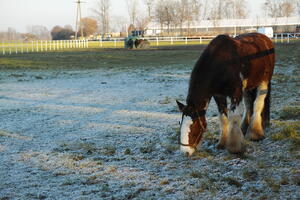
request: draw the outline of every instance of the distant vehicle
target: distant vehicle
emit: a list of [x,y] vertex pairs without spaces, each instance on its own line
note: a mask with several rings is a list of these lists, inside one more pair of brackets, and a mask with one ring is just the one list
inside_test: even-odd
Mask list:
[[300,33],[300,25],[296,26],[296,32],[299,33]]
[[144,31],[136,30],[134,31],[132,31],[131,35],[125,38],[125,48],[130,49],[136,48],[145,49],[150,47],[150,42],[147,40],[142,38]]
[[258,28],[257,32],[260,33],[264,34],[270,38],[273,38],[273,33],[274,35],[273,28],[271,27],[261,27],[259,28]]

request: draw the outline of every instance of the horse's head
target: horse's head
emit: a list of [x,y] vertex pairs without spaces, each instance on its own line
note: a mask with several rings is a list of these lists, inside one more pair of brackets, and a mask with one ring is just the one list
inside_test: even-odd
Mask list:
[[176,101],[179,109],[182,113],[182,120],[180,124],[181,126],[181,131],[179,139],[178,138],[179,142],[181,151],[182,151],[191,155],[195,152],[196,148],[201,145],[200,144],[203,134],[206,130],[207,125],[205,117],[205,111],[207,110],[199,110],[196,108],[192,106],[187,105],[187,106],[183,104],[178,101]]

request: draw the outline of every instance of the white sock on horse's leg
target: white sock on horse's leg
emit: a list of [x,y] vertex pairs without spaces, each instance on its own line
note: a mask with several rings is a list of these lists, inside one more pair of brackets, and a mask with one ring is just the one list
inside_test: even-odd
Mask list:
[[226,144],[226,149],[231,153],[242,153],[245,151],[244,140],[244,136],[241,129],[241,117],[238,111],[238,109],[237,108],[234,112],[230,112],[229,115],[229,130],[227,139]]
[[229,123],[228,118],[223,112],[222,115],[221,113],[219,117],[220,123],[220,138],[219,142],[217,146],[217,148],[224,148],[225,146],[228,135],[229,127]]
[[247,132],[246,137],[252,140],[260,140],[264,138],[264,132],[262,124],[262,116],[261,116],[264,106],[265,99],[267,95],[268,88],[268,84],[266,83],[264,83],[260,85],[257,90],[257,94],[256,98],[254,102],[253,115],[252,114],[250,125]]

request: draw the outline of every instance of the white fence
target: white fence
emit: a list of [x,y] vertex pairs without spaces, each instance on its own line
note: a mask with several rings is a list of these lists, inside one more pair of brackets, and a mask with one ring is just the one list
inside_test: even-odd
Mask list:
[[[124,38],[110,38],[112,39],[94,41],[84,40],[75,40],[41,41],[36,41],[22,42],[18,41],[8,42],[2,42],[0,45],[0,55],[6,55],[22,53],[38,52],[61,51],[65,51],[74,49],[95,48],[124,48]],[[145,37],[145,39],[150,40],[151,46],[155,46],[184,45],[189,45],[206,44],[216,36],[201,36],[199,37]],[[278,34],[274,34],[273,42],[277,43],[288,43],[296,41],[300,41],[300,33],[282,33]]]

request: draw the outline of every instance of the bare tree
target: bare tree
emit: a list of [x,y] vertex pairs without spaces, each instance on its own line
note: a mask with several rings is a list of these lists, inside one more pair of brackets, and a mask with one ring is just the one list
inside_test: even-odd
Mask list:
[[244,19],[248,17],[248,12],[249,14],[248,8],[247,10],[248,6],[246,0],[236,0],[234,1],[235,5],[235,18],[240,19]]
[[[217,3],[215,2],[211,2],[211,5],[210,18],[214,20],[221,19],[243,19],[247,17],[248,15],[248,6],[245,0],[218,0]],[[216,3],[219,6],[214,6]]]
[[50,40],[51,38],[50,31],[44,26],[39,25],[35,25],[33,26],[27,26],[27,33],[32,34],[36,36],[37,36],[38,39],[45,40]]
[[122,34],[126,34],[127,32],[127,19],[123,18],[125,17],[120,15],[121,16],[115,15],[117,16],[112,16],[111,22],[112,22],[110,26],[110,30],[114,32],[121,32]]
[[141,14],[137,17],[136,22],[136,28],[139,30],[146,30],[147,27],[151,20],[151,18],[147,16]]
[[264,11],[265,10],[266,15],[270,17],[274,17],[272,18],[278,17],[279,13],[279,1],[275,0],[267,0],[263,3],[262,7]]
[[180,29],[181,35],[183,34],[183,25],[186,24],[187,26],[187,32],[189,33],[190,26],[193,21],[197,21],[200,20],[200,12],[201,4],[199,0],[178,0],[172,3],[174,6],[175,11],[174,22],[173,22],[175,26],[179,25]]
[[98,22],[101,34],[104,34],[109,32],[110,26],[109,28],[110,16],[110,11],[111,1],[109,0],[99,0],[97,4],[97,5],[96,9],[93,9],[93,11],[96,15],[96,18]]
[[175,6],[176,12],[176,16],[175,21],[177,21],[176,25],[177,24],[178,24],[180,29],[180,35],[183,35],[183,26],[187,19],[187,15],[186,14],[187,12],[185,4],[185,0],[178,0],[180,1],[176,1]]
[[284,0],[286,1],[281,2],[280,9],[281,7],[280,12],[281,10],[280,16],[283,17],[289,17],[294,13],[295,9],[293,2],[290,0]]
[[266,12],[267,16],[275,18],[278,17],[286,17],[291,16],[294,11],[295,8],[293,7],[295,6],[291,0],[266,0],[262,6],[265,11],[266,9]]
[[156,0],[144,0],[144,2],[147,7],[148,17],[151,18],[152,16],[152,11],[155,1]]
[[126,0],[128,13],[129,14],[130,22],[131,24],[135,24],[136,22],[138,10],[138,1],[136,0]]
[[296,10],[298,15],[300,16],[300,0],[297,0],[296,5]]
[[198,20],[199,18],[200,10],[200,6],[201,6],[198,0],[187,0],[187,6],[186,4],[187,9],[186,7],[187,14],[186,19],[187,19],[188,31],[189,33],[190,26],[192,21]]
[[155,19],[160,25],[161,26],[160,29],[163,30],[163,28],[165,21],[164,2],[163,0],[159,0],[156,5],[155,10]]
[[175,26],[177,20],[176,19],[176,18],[180,18],[182,17],[178,15],[176,8],[180,7],[175,5],[177,5],[175,0],[159,0],[156,5],[155,12],[155,17],[156,21],[160,23],[161,27],[161,31],[164,25],[168,26],[167,27],[168,32],[169,34],[171,26]]

